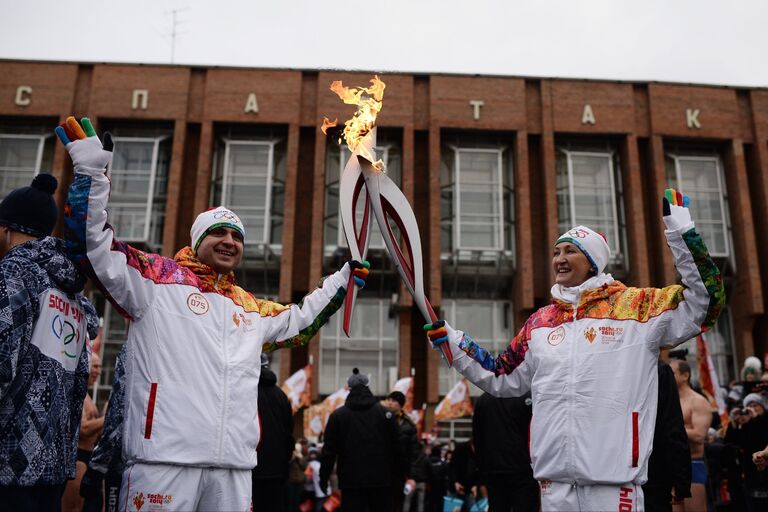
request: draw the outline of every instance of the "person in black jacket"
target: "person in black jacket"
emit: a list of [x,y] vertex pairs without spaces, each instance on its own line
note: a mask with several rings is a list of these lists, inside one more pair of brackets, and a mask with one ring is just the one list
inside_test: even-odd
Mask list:
[[341,511],[346,512],[389,512],[392,504],[390,491],[394,475],[403,469],[403,455],[398,439],[398,428],[394,415],[377,401],[368,387],[368,378],[355,368],[348,382],[350,392],[344,405],[330,415],[324,434],[324,443],[321,455],[320,488],[325,488],[338,458],[338,477],[341,494]]
[[671,367],[660,359],[658,363],[658,402],[652,451],[649,461],[648,480],[642,487],[646,509],[650,511],[671,511],[673,498],[676,503],[682,503],[685,497],[691,497],[691,456],[680,403],[677,385]]
[[528,433],[532,414],[530,394],[514,398],[497,398],[485,392],[477,399],[472,423],[477,463],[480,471],[482,481],[488,489],[489,512],[509,512],[511,508],[515,512],[536,512],[539,506],[539,486],[533,475],[528,447]]
[[393,501],[392,512],[402,512],[404,503],[404,489],[407,485],[411,490],[415,488],[416,482],[412,475],[413,469],[413,465],[419,457],[420,447],[418,440],[418,434],[416,426],[404,410],[406,399],[405,395],[399,391],[393,391],[386,397],[384,404],[396,417],[399,430],[399,438],[403,451],[406,455],[407,459],[407,463],[405,471],[397,475],[397,478],[393,482],[392,490],[393,494]]
[[453,493],[464,501],[462,512],[468,512],[474,505],[478,498],[479,487],[481,483],[479,469],[477,465],[476,452],[473,440],[456,443],[455,448],[453,452],[448,466],[449,478],[449,492]]
[[262,365],[258,388],[258,415],[261,427],[261,438],[257,450],[257,465],[252,472],[252,501],[254,510],[285,511],[287,498],[286,485],[289,465],[294,447],[292,408],[287,396],[277,384],[276,375],[269,369],[266,355],[262,354]]

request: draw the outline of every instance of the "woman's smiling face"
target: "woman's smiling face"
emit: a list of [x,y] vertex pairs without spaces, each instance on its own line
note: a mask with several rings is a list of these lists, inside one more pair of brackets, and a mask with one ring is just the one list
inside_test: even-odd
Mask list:
[[569,242],[561,242],[554,247],[553,254],[552,267],[555,274],[555,283],[565,287],[572,287],[579,286],[593,275],[592,267],[589,261],[582,251],[575,245]]

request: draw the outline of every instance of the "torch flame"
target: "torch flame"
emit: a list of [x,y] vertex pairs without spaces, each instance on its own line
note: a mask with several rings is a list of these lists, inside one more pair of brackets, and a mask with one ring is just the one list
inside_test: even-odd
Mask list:
[[338,122],[338,119],[333,120],[335,121],[331,121],[326,117],[324,117],[323,122],[321,129],[322,133],[327,135],[327,130],[330,128],[337,126]]
[[[329,88],[346,104],[358,106],[358,110],[354,113],[352,118],[346,121],[343,136],[351,152],[355,152],[364,136],[374,127],[377,115],[381,111],[385,85],[377,76],[370,80],[371,87],[358,87],[350,88],[343,85],[341,81],[334,81]],[[373,155],[362,145],[358,152],[367,159],[373,162]],[[336,122],[332,123],[325,118],[323,124],[323,134],[329,128],[336,125]],[[384,163],[380,160],[373,163],[376,169],[383,170]]]

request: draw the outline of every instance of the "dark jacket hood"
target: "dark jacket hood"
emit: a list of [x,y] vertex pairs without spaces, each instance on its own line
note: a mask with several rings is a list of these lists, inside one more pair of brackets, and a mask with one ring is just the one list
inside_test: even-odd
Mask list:
[[271,387],[276,385],[277,379],[276,374],[266,367],[261,368],[261,372],[258,384],[259,387]]
[[368,387],[364,385],[357,385],[352,387],[348,396],[344,404],[354,410],[362,410],[369,409],[378,402]]
[[77,293],[83,290],[86,278],[66,255],[66,246],[63,240],[49,236],[40,239],[28,241],[13,248],[6,254],[5,258],[18,261],[22,265],[34,264],[47,274],[52,282],[61,290],[66,293]]

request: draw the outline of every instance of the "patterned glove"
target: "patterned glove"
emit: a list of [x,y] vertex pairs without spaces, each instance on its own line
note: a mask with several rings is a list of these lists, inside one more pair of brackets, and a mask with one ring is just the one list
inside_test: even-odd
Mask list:
[[356,286],[361,289],[365,287],[369,273],[370,265],[371,264],[367,261],[360,262],[356,260],[351,260],[349,263]]
[[677,231],[684,234],[695,226],[691,218],[688,206],[690,201],[688,196],[684,196],[678,191],[672,188],[667,188],[663,200],[663,221],[668,231]]
[[427,331],[427,335],[434,349],[440,349],[440,345],[448,341],[448,332],[446,328],[446,320],[439,320],[432,323],[425,324],[423,328]]
[[100,141],[89,119],[85,117],[81,119],[82,127],[73,116],[70,116],[54,130],[56,134],[65,146],[73,161],[75,172],[83,174],[103,173],[112,158],[113,143],[110,132],[104,132],[104,144]]

